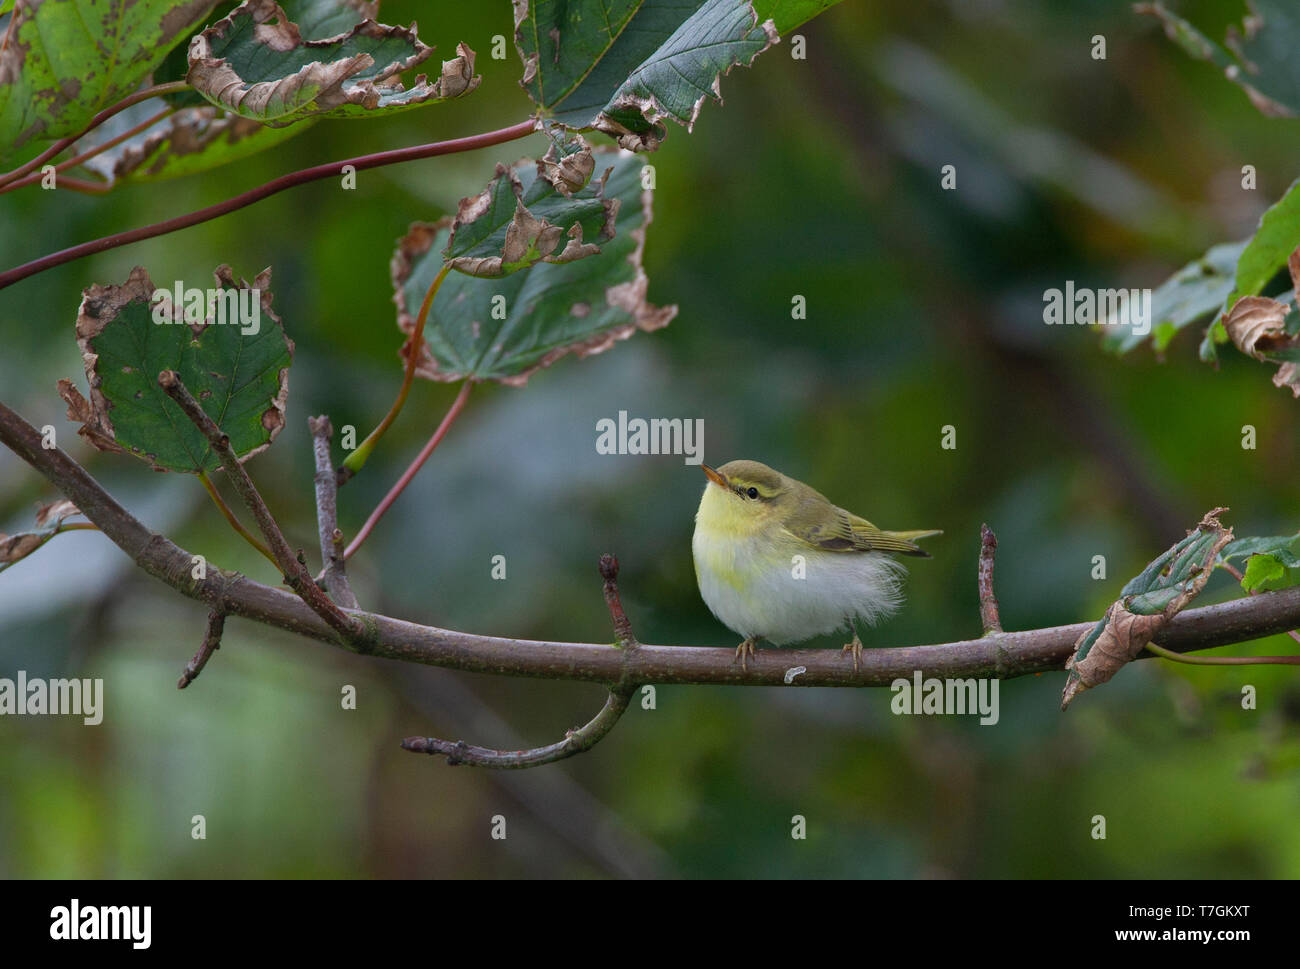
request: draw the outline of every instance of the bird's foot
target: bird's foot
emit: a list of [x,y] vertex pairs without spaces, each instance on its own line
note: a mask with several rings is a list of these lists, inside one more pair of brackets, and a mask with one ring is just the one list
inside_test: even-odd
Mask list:
[[863,646],[855,628],[852,642],[845,644],[842,648],[842,652],[851,652],[853,659],[853,665],[855,673],[859,671],[861,654],[862,654]]
[[742,664],[742,670],[747,670],[747,657],[753,657],[756,655],[755,648],[756,637],[749,637],[739,644],[736,650],[736,660],[733,660],[733,664],[737,660]]

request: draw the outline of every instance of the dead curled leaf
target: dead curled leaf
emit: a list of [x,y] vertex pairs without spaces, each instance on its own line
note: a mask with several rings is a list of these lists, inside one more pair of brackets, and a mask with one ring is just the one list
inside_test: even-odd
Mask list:
[[41,546],[47,540],[48,536],[33,532],[24,532],[11,535],[0,533],[0,564],[8,565],[25,558]]
[[[381,25],[367,18],[346,34],[319,40],[304,40],[298,27],[273,0],[250,0],[193,38],[190,46],[187,79],[200,93],[221,106],[274,127],[285,126],[305,117],[351,106],[373,111],[385,100],[399,95],[403,105],[456,97],[475,89],[481,78],[474,74],[475,53],[463,43],[457,45],[457,57],[443,62],[439,78],[432,84],[421,74],[410,89],[404,89],[398,75],[426,60],[434,51],[418,39],[414,28]],[[293,58],[284,56],[300,49],[313,59],[284,77],[255,81],[241,76],[254,70],[221,54],[227,44],[243,43],[247,18],[255,25],[252,37],[259,58],[255,62],[244,49],[242,59],[264,70],[281,58],[292,71]],[[387,63],[378,63],[368,50],[379,50],[392,40],[401,40],[410,53]]]
[[[601,252],[599,243],[584,241],[582,224],[576,221],[567,229],[535,214],[525,202],[523,185],[514,168],[497,164],[493,179],[482,192],[461,200],[451,225],[447,248],[448,255],[457,244],[458,233],[491,213],[503,180],[514,195],[515,211],[505,231],[503,243],[490,255],[469,255],[451,256],[446,260],[452,268],[470,275],[485,277],[500,276],[521,266],[538,260],[555,263],[571,262]],[[536,163],[537,176],[567,199],[588,184],[596,166],[592,148],[579,136],[576,141],[581,147],[575,152],[561,158],[554,143],[543,158]],[[608,166],[599,180],[591,183],[604,215],[597,237],[601,243],[613,238],[621,199],[605,197],[605,187],[613,168]]]
[[137,139],[132,139],[117,149],[88,159],[85,166],[112,182],[136,173],[146,176],[155,176],[164,171],[170,161],[188,156],[196,156],[218,145],[231,148],[265,130],[266,126],[257,121],[226,112],[210,104],[180,110],[152,126]]
[[[1300,397],[1300,365],[1292,361],[1278,361],[1268,355],[1288,350],[1300,350],[1300,334],[1286,333],[1286,319],[1291,310],[1288,305],[1272,298],[1256,296],[1245,296],[1237,300],[1222,321],[1228,335],[1240,351],[1263,362],[1279,363],[1279,368],[1271,380],[1278,387],[1290,387],[1294,397]],[[1294,285],[1300,288],[1300,248],[1296,248],[1288,258],[1288,267]]]
[[17,533],[10,535],[0,532],[0,571],[33,553],[61,530],[63,521],[67,518],[81,513],[75,504],[66,499],[60,499],[39,507],[36,514],[36,522],[37,530]]
[[[1206,514],[1195,530],[1160,557],[1169,560],[1160,571],[1153,586],[1123,596],[1111,604],[1102,620],[1100,635],[1095,626],[1080,636],[1065,667],[1069,673],[1062,697],[1063,711],[1079,693],[1108,681],[1125,665],[1133,660],[1203,588],[1211,573],[1220,551],[1233,537],[1232,529],[1222,527],[1217,516],[1228,509],[1216,508]],[[1213,536],[1210,542],[1195,546],[1196,559],[1181,582],[1161,582],[1179,562],[1178,550],[1196,535]],[[1161,589],[1175,589],[1176,593],[1159,613],[1149,614],[1133,612],[1129,608],[1141,594]],[[1088,639],[1096,635],[1095,640],[1081,658],[1080,651]]]
[[65,497],[39,507],[36,514],[36,523],[38,527],[45,527],[51,524],[60,524],[67,518],[80,513],[76,505]]

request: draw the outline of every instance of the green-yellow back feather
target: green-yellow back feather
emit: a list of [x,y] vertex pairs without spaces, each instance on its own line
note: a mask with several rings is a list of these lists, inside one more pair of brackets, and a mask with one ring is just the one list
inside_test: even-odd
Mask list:
[[845,553],[877,551],[929,558],[928,553],[915,544],[915,540],[942,534],[942,530],[886,531],[832,503],[821,493],[801,482],[755,461],[737,460],[717,469],[739,490],[756,487],[762,500],[781,520],[782,528],[786,533],[813,548]]

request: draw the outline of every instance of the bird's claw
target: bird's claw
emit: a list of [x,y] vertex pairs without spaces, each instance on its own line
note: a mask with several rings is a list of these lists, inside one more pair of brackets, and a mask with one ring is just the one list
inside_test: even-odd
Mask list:
[[861,641],[855,630],[852,642],[844,645],[841,652],[852,652],[854,672],[859,672],[860,666],[860,660],[863,648]]
[[742,666],[742,670],[747,671],[747,657],[752,657],[756,656],[755,645],[755,638],[748,638],[741,642],[736,649],[736,658],[733,663],[738,659]]

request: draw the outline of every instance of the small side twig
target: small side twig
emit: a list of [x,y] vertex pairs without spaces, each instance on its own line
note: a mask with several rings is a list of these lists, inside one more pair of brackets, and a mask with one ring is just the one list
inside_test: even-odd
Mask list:
[[981,546],[978,567],[979,606],[983,631],[985,635],[1002,632],[998,603],[994,593],[993,583],[994,565],[997,543],[996,535],[986,523],[981,525]]
[[206,633],[197,652],[187,665],[178,681],[177,689],[185,689],[202,671],[214,651],[220,647],[224,627],[225,613],[215,606],[209,613]]
[[635,649],[639,644],[632,632],[630,622],[625,613],[622,604],[616,580],[619,572],[619,562],[613,554],[603,554],[599,561],[599,570],[604,582],[603,591],[614,628],[617,645],[623,649]]
[[[610,732],[626,710],[638,684],[622,680],[611,687],[604,706],[593,719],[583,726],[567,732],[564,740],[545,746],[526,750],[506,751],[428,737],[408,737],[401,742],[403,749],[413,752],[446,756],[448,766],[467,765],[500,769],[523,769],[551,763],[590,749]],[[606,553],[599,559],[599,570],[604,582],[604,595],[614,626],[618,648],[626,651],[635,649],[639,646],[622,606],[617,584],[619,566],[616,556]]]
[[366,628],[361,621],[344,613],[315,582],[300,559],[293,553],[273,517],[247,473],[230,448],[229,438],[201,407],[185,386],[176,371],[166,370],[159,374],[158,383],[207,439],[235,488],[251,512],[288,584],[313,611],[348,642],[360,642],[366,637]]
[[360,607],[347,578],[343,553],[343,534],[338,527],[337,498],[338,480],[332,464],[331,449],[332,425],[327,415],[309,417],[308,421],[313,440],[315,467],[314,479],[320,549],[324,568],[318,580],[334,600],[345,608],[355,609]]
[[402,741],[402,749],[412,752],[446,756],[449,766],[467,765],[498,769],[521,769],[539,766],[561,760],[590,749],[610,732],[628,707],[634,687],[618,687],[611,690],[601,710],[584,726],[568,731],[564,739],[549,745],[528,750],[510,751],[499,750],[468,744],[462,740],[454,742],[428,737],[408,737]]

